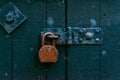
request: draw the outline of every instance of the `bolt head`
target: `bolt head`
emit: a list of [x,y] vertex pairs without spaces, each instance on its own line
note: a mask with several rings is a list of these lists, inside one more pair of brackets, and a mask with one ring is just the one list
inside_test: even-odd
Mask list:
[[5,18],[8,23],[12,23],[14,21],[14,17],[13,12],[9,12],[5,17]]
[[89,40],[93,39],[94,35],[95,34],[91,32],[87,32],[85,35],[86,39]]

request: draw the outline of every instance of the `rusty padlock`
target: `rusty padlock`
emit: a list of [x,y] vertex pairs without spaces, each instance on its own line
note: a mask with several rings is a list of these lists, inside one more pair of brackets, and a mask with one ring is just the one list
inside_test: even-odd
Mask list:
[[52,36],[56,38],[59,36],[56,36],[52,33],[50,32],[48,32],[44,34],[42,38],[42,47],[39,51],[39,54],[38,54],[40,62],[47,63],[52,62],[56,62],[58,59],[58,50],[56,48],[56,42],[53,38],[52,43],[52,45],[45,45],[45,40],[47,36]]

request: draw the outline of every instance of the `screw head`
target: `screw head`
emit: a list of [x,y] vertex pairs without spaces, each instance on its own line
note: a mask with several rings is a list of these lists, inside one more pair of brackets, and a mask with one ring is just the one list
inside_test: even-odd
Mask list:
[[100,39],[98,38],[95,39],[96,42],[100,42]]
[[98,28],[96,31],[95,29],[95,33],[98,33],[96,34],[100,33],[100,31]]

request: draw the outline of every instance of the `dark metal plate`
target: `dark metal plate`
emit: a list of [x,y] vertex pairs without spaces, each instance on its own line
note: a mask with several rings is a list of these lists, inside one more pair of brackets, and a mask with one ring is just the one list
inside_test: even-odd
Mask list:
[[7,33],[11,33],[14,29],[15,31],[15,27],[16,28],[21,24],[27,19],[27,17],[23,15],[23,13],[11,2],[8,3],[0,9],[0,23],[3,28],[4,28]]
[[46,32],[53,32],[55,34],[60,36],[60,37],[57,42],[58,45],[71,44],[101,44],[103,40],[103,33],[102,29],[98,27],[84,28],[79,27],[75,27],[71,28],[73,27],[68,27],[67,31],[65,31],[65,28],[45,28],[44,31],[41,32],[41,36]]

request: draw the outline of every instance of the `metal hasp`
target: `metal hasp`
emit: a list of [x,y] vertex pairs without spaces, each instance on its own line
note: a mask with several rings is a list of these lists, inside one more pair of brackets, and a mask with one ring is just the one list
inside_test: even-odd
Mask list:
[[73,27],[68,27],[67,31],[65,31],[65,28],[45,28],[44,31],[41,32],[41,37],[44,33],[49,32],[51,32],[59,36],[59,39],[57,41],[57,45],[73,44],[101,44],[103,39],[103,32],[101,28],[99,27],[84,28],[79,27],[75,27],[71,28]]
[[[41,33],[41,37],[47,32],[51,32],[58,36],[59,36],[59,38],[56,43],[58,45],[62,45],[66,44],[66,38],[65,33],[66,35],[65,28],[44,28],[44,29]],[[48,38],[50,39],[49,35]]]
[[21,24],[28,18],[26,17],[25,17],[19,9],[11,2],[8,3],[0,9],[0,23],[3,28],[4,28],[7,33],[11,33],[14,29],[15,31],[15,27],[16,28]]

